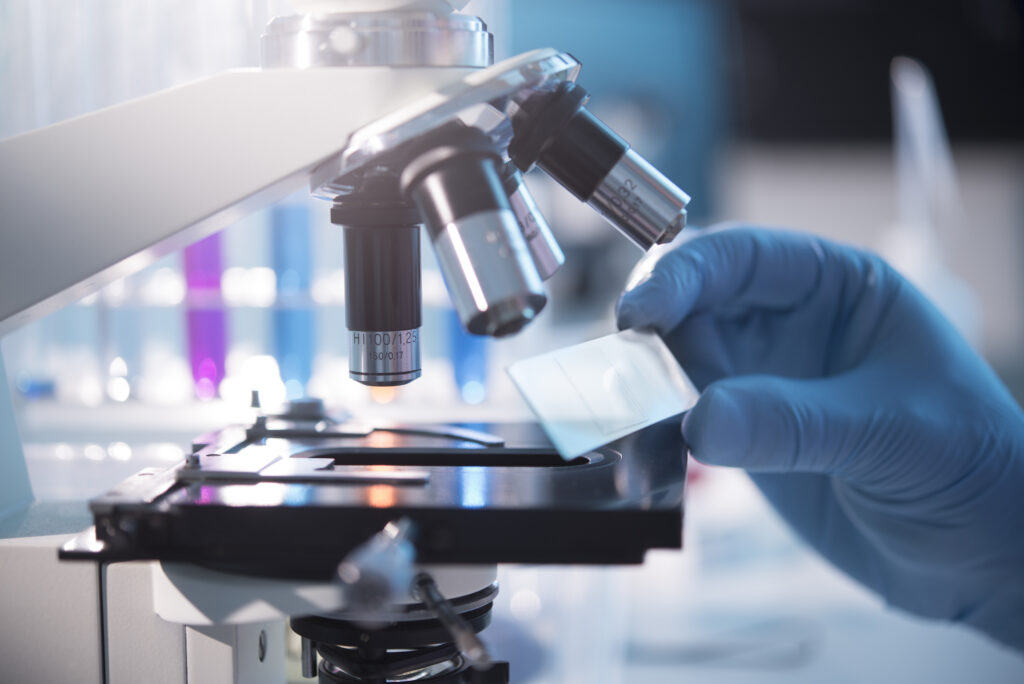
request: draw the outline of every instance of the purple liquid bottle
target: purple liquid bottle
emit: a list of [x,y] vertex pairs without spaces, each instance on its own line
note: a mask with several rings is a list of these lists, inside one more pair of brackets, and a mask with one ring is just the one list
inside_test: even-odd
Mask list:
[[218,232],[184,249],[184,258],[187,293],[187,315],[188,349],[196,396],[201,400],[208,400],[217,396],[219,386],[225,375],[225,314],[221,293],[221,238]]

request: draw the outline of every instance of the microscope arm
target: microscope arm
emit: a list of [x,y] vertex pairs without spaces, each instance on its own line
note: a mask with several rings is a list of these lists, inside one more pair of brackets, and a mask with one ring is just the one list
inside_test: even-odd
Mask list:
[[463,78],[472,69],[360,67],[356,68],[237,70],[143,97],[0,142],[0,335],[64,306],[110,282],[147,266],[158,258],[213,233],[254,210],[299,189],[317,167],[339,156],[353,132],[402,106]]
[[[512,93],[576,75],[579,64],[568,56],[547,48],[524,54],[487,69],[455,67],[366,67],[244,70],[234,71],[158,93],[25,134],[0,141],[0,336],[222,228],[254,209],[286,195],[307,181],[327,198],[346,191],[332,183],[346,171],[372,162],[377,154],[443,124],[465,108],[507,97]],[[31,489],[0,356],[0,518],[32,501]]]

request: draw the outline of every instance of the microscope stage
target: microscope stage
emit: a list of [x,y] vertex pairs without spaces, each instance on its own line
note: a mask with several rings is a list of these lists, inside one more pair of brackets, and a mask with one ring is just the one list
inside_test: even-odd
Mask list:
[[186,462],[166,470],[146,469],[90,503],[96,526],[65,545],[61,558],[103,561],[150,559],[191,562],[224,571],[296,579],[330,579],[342,558],[393,520],[406,517],[415,522],[418,563],[501,563],[616,564],[641,562],[648,548],[681,548],[685,459],[677,419],[657,424],[569,462],[563,461],[535,424],[368,427],[316,417],[300,419],[284,416],[258,420],[251,428],[230,428],[204,436]]

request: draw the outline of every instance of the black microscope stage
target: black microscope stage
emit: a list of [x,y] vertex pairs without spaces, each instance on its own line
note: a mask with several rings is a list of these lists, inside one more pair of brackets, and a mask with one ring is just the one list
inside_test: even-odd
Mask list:
[[393,520],[406,517],[416,525],[417,563],[519,563],[608,564],[641,563],[648,548],[681,548],[685,457],[677,418],[660,423],[569,462],[563,461],[535,424],[509,424],[365,426],[314,415],[259,418],[253,426],[229,428],[202,437],[184,463],[166,470],[146,469],[90,503],[96,526],[62,548],[61,558],[103,561],[150,559],[190,562],[225,571],[286,578],[324,580],[331,578],[342,558]]

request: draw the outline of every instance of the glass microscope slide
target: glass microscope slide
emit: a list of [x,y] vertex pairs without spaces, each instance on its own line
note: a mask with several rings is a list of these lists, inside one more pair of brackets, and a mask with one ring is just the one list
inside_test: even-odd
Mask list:
[[507,371],[562,457],[569,460],[666,418],[683,413],[695,404],[699,394],[661,339],[655,334],[628,330],[518,361],[510,365]]

